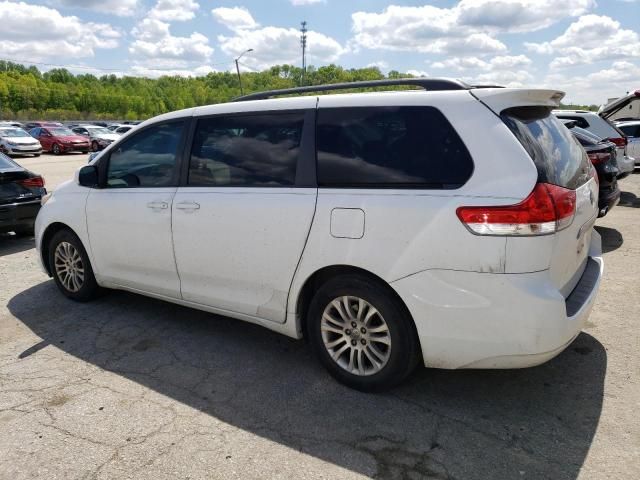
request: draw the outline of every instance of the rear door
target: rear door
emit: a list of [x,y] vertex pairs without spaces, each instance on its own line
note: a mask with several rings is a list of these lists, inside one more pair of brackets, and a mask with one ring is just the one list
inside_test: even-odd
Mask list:
[[[520,141],[536,165],[539,175],[538,181],[575,191],[576,202],[574,219],[569,226],[557,232],[548,240],[542,238],[537,248],[550,248],[549,267],[552,279],[563,294],[568,295],[577,283],[585,268],[594,224],[598,213],[598,186],[592,175],[592,167],[584,150],[566,127],[545,107],[514,107],[501,111],[503,120]],[[516,246],[522,239],[510,238],[507,248]]]
[[559,186],[574,191],[576,199],[575,215],[570,225],[551,235],[528,237],[507,237],[507,271],[512,271],[513,266],[523,266],[522,271],[549,270],[554,285],[566,296],[571,292],[579,280],[586,266],[593,228],[598,212],[598,188],[593,168],[584,150],[570,132],[550,111],[558,106],[565,93],[553,90],[515,89],[473,89],[472,94],[500,116],[530,156],[538,171],[538,182]]
[[[173,204],[173,240],[183,299],[222,310],[284,323],[288,292],[308,235],[315,209],[317,190],[304,172],[315,162],[313,139],[315,110],[300,109],[287,111],[218,115],[196,119],[186,179],[177,191]],[[309,98],[309,107],[315,107],[315,98]]]

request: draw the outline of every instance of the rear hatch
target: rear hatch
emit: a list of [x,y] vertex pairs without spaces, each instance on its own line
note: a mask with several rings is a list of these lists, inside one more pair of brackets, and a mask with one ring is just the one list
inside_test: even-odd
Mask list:
[[571,292],[579,280],[586,266],[593,228],[598,212],[598,188],[593,167],[584,150],[570,132],[550,111],[558,105],[563,92],[544,90],[519,90],[512,94],[508,91],[491,93],[478,90],[473,93],[486,105],[499,115],[530,156],[538,171],[537,187],[543,184],[548,191],[564,192],[575,198],[573,217],[564,219],[562,225],[559,221],[554,232],[548,234],[532,235],[525,237],[510,236],[507,249],[516,242],[526,242],[531,255],[541,258],[540,267],[548,267],[554,284],[566,297]]
[[622,111],[635,102],[640,102],[640,90],[637,90],[608,104],[600,107],[598,114],[603,118],[609,120],[615,120],[625,118],[625,113]]

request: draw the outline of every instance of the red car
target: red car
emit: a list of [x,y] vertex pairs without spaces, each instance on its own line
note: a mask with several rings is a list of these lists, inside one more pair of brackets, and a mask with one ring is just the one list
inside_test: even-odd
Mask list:
[[44,151],[53,152],[55,155],[74,151],[79,151],[87,154],[91,148],[90,140],[85,137],[76,134],[66,127],[47,126],[35,128],[29,132],[34,138],[39,140]]

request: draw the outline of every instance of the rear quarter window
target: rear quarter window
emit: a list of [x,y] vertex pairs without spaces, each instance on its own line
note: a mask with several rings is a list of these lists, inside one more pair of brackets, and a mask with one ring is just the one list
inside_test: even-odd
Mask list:
[[552,184],[571,189],[576,189],[588,181],[591,173],[591,165],[584,150],[565,126],[545,107],[518,107],[504,110],[500,116],[529,154],[537,168],[539,181]]
[[319,109],[317,123],[317,168],[318,184],[322,187],[454,189],[460,187],[469,179],[473,171],[473,161],[466,147],[455,130],[441,112],[434,107],[360,107]]

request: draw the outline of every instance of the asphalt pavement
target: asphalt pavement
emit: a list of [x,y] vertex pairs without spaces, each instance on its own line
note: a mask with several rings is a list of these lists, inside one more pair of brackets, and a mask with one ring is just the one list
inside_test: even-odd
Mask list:
[[[32,240],[0,234],[0,479],[306,479],[388,478],[407,479],[640,479],[640,328],[640,173],[621,181],[622,203],[596,224],[604,240],[605,276],[590,322],[571,346],[554,360],[536,368],[506,371],[450,371],[421,369],[403,385],[385,394],[364,394],[336,384],[313,358],[307,345],[246,323],[123,292],[111,292],[94,302],[83,305],[66,300],[39,268]],[[51,190],[87,161],[85,154],[17,160],[25,166],[44,175]]]

